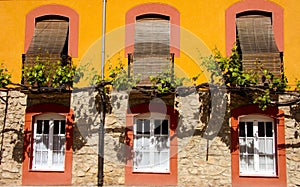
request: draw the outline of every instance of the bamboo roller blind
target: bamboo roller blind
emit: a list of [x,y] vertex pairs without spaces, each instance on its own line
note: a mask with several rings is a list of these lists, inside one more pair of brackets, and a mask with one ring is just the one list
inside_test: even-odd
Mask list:
[[134,52],[133,70],[133,74],[136,75],[140,74],[142,80],[147,80],[150,75],[156,75],[161,72],[165,72],[165,71],[170,69],[170,45],[169,47],[170,41],[170,28],[169,19],[157,17],[147,17],[141,18],[136,20],[135,29]]
[[68,31],[69,25],[68,21],[64,20],[56,19],[45,19],[47,20],[38,21],[36,24],[33,37],[28,50],[26,54],[26,64],[34,64],[36,56],[40,56],[39,57],[42,62],[43,60],[60,61],[62,52],[67,45]]
[[281,76],[281,59],[280,54],[275,41],[274,36],[271,16],[261,15],[245,15],[237,17],[236,23],[237,27],[237,34],[242,54],[243,70],[248,71],[252,70],[257,72],[259,70],[255,62],[260,61],[263,65],[263,67],[274,73],[275,76]]

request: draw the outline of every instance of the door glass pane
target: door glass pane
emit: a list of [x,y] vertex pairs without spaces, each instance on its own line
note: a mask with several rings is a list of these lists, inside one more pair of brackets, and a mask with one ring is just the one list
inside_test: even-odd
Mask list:
[[253,171],[254,169],[254,156],[252,155],[248,155],[248,159],[247,163],[248,165],[248,169],[249,171]]
[[141,157],[139,158],[141,158],[140,162],[140,166],[143,167],[147,167],[148,166],[149,168],[150,162],[150,153],[148,152],[142,152],[140,153]]
[[273,154],[273,139],[271,138],[267,138],[266,141],[266,154]]
[[143,140],[144,138],[140,136],[136,136],[138,137],[135,137],[135,140],[134,145],[136,150],[141,150],[143,147]]
[[57,120],[54,120],[54,126],[53,133],[55,134],[59,134],[60,123],[59,122],[61,121]]
[[275,171],[274,168],[274,156],[272,155],[273,156],[270,155],[268,156],[266,156],[266,162],[267,168],[266,166],[267,171]]
[[265,127],[264,122],[258,122],[258,136],[261,137],[265,137]]
[[260,155],[259,158],[259,170],[261,171],[265,171],[266,169],[266,160],[265,155]]
[[247,137],[253,137],[253,122],[247,122],[247,135],[246,133]]
[[37,128],[36,133],[38,134],[42,134],[43,125],[43,121],[41,120],[37,120]]
[[47,165],[48,163],[47,164],[48,160],[48,151],[42,151],[42,165]]
[[161,120],[154,120],[155,129],[154,130],[154,135],[160,135],[161,133]]
[[246,171],[247,169],[247,156],[245,155],[240,155],[240,170],[242,171]]
[[168,120],[163,120],[162,123],[162,134],[164,135],[168,135],[169,133]]
[[49,120],[44,120],[44,126],[43,133],[45,134],[49,134]]
[[146,119],[145,121],[144,119],[144,134],[150,134],[150,120]]
[[42,155],[42,152],[40,151],[36,151],[35,154],[35,164],[37,165],[41,165],[42,161],[42,157],[41,159]]
[[258,141],[259,147],[259,151],[258,149],[259,153],[260,154],[265,154],[265,138],[259,138]]
[[42,135],[42,143],[40,147],[42,150],[46,150],[49,149],[49,139],[48,135]]
[[136,122],[137,123],[136,126],[136,133],[138,134],[142,134],[143,132],[143,120],[141,119],[137,119]]
[[65,134],[66,121],[64,120],[60,120],[61,127],[60,130],[60,134]]
[[245,138],[239,138],[240,154],[241,152],[241,154],[246,153],[246,143]]
[[273,127],[272,122],[266,122],[266,137],[273,137],[273,130],[272,125]]
[[159,167],[161,163],[160,158],[160,152],[154,152],[154,167]]
[[247,153],[250,154],[254,154],[254,142],[253,138],[247,138],[247,144],[246,142],[247,148]]
[[52,164],[55,166],[59,165],[59,153],[61,152],[57,151],[53,151],[52,160]]
[[245,123],[244,122],[240,122],[239,125],[239,136],[241,137],[245,137]]
[[161,152],[161,157],[160,166],[165,170],[169,170],[169,153],[167,152]]
[[150,137],[146,136],[148,137],[143,137],[143,142],[142,149],[145,150],[149,150],[150,149],[150,145],[151,141],[150,143]]
[[155,146],[155,151],[159,151],[168,150],[169,148],[169,140],[168,142],[169,137],[167,136],[159,136],[161,137],[156,137],[154,138]]
[[60,149],[59,140],[59,136],[58,135],[54,135],[53,138],[53,150],[59,150]]

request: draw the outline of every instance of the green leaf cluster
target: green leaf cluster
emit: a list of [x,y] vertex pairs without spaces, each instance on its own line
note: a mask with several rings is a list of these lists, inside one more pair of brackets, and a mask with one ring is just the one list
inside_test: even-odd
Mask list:
[[76,66],[69,64],[68,64],[64,66],[58,66],[55,71],[53,77],[52,83],[53,87],[57,87],[63,85],[63,84],[67,84],[71,86],[73,82],[74,78],[76,74]]
[[35,64],[33,66],[25,67],[23,70],[23,75],[26,81],[32,86],[42,87],[49,86],[54,87],[65,86],[67,85],[72,86],[76,73],[76,66],[72,65],[71,61],[65,65],[61,65],[61,62],[53,63],[49,61],[43,62],[39,60],[39,56],[38,58],[37,56]]
[[47,86],[48,80],[49,82],[49,74],[46,73],[46,66],[42,63],[38,63],[31,67],[25,67],[23,71],[24,75],[24,77],[29,84],[33,86],[35,86],[35,85],[39,87],[43,86]]
[[[240,57],[236,46],[233,47],[231,55],[227,57],[222,56],[219,50],[215,49],[212,56],[203,59],[202,64],[207,70],[210,74],[211,83],[216,84],[224,84],[228,87],[247,87],[251,88],[254,92],[255,97],[252,102],[258,104],[261,109],[265,110],[272,101],[271,94],[284,91],[288,86],[286,77],[277,77],[272,73],[263,67],[263,65],[259,62],[255,62],[260,72],[252,72],[254,71],[247,72],[242,70],[242,61]],[[299,85],[299,91],[300,89],[300,83]]]
[[[109,73],[109,77],[104,81],[110,82],[112,84],[113,88],[117,90],[118,91],[131,89],[136,86],[139,82],[140,81],[139,76],[132,77],[128,77],[128,74],[123,63],[120,60],[117,66],[112,66],[112,64],[110,64],[108,69]],[[100,83],[102,81],[100,76],[96,77],[96,84]]]
[[11,74],[9,73],[8,72],[6,68],[1,65],[0,70],[0,88],[6,87],[7,85],[11,83]]
[[156,76],[150,76],[150,80],[153,88],[156,87],[158,92],[162,94],[167,93],[171,91],[174,91],[176,87],[181,86],[182,86],[184,81],[188,79],[186,78],[179,78],[175,76],[172,76],[172,74],[170,71],[166,71],[166,72],[161,73]]
[[219,50],[215,49],[213,51],[213,55],[207,58],[203,58],[202,65],[206,68],[209,73],[210,71],[210,82],[214,84],[224,84],[227,86],[242,86],[242,87],[255,85],[258,83],[258,79],[256,74],[252,72],[244,72],[242,69],[242,62],[239,55],[237,48],[235,45],[230,56],[228,57],[224,57]]

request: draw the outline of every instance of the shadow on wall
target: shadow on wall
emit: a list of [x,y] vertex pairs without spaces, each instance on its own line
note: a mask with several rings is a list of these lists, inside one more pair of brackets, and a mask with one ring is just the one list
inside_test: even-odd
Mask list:
[[[229,122],[230,112],[229,108],[228,95],[221,91],[215,90],[213,91],[204,91],[198,92],[199,98],[199,105],[198,110],[194,110],[193,115],[193,119],[191,120],[197,121],[197,126],[186,126],[183,121],[184,116],[180,116],[178,128],[177,130],[178,138],[186,138],[192,136],[199,136],[203,138],[208,140],[212,140],[216,137],[220,137],[221,141],[226,144],[229,150],[231,146],[230,129],[231,131]],[[212,102],[212,93],[214,98],[213,105]]]
[[92,89],[89,90],[79,90],[73,94],[73,100],[72,105],[74,110],[75,116],[73,144],[73,151],[79,150],[91,140],[91,144],[97,145],[98,141],[98,138],[94,139],[92,138],[98,137],[100,121],[100,114],[102,109],[101,105],[105,100],[105,107],[103,107],[105,114],[110,114],[112,109],[108,90],[106,90],[101,98],[101,91],[97,90],[97,92]]
[[279,145],[280,148],[300,148],[300,106],[299,104],[297,105],[293,105],[289,107],[290,111],[290,115],[285,114],[285,119],[294,119],[295,123],[294,124],[291,128],[295,129],[294,130],[293,137],[287,137],[289,138],[293,138],[294,140],[298,140],[298,143],[288,143],[284,145]]
[[[18,121],[16,127],[20,128],[18,130],[14,128],[8,128],[7,125],[9,109],[9,93],[7,90],[6,96],[2,96],[0,97],[1,101],[1,105],[3,104],[5,105],[3,115],[3,121],[1,121],[1,127],[2,125],[1,132],[0,151],[0,165],[1,165],[4,154],[5,148],[4,142],[5,143],[9,142],[9,145],[13,147],[12,154],[12,159],[18,163],[22,163],[23,159],[23,141],[24,136],[22,126],[23,128],[23,124],[20,124],[20,121]],[[6,140],[4,139],[7,138]]]

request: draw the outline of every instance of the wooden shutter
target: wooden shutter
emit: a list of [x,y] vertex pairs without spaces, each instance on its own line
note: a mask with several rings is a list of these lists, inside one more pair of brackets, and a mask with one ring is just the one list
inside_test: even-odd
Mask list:
[[40,61],[51,61],[56,62],[61,60],[61,55],[65,49],[67,51],[68,37],[68,31],[69,25],[68,21],[61,19],[48,19],[42,20],[37,22],[35,28],[33,37],[28,50],[26,54],[25,65],[30,65],[34,64],[37,56],[39,57]]
[[164,72],[170,69],[170,62],[169,58],[170,54],[170,26],[168,17],[157,17],[155,15],[151,16],[148,16],[137,18],[135,26],[134,56],[133,67],[133,73],[135,76],[139,74],[141,75],[142,82],[147,82],[148,77],[152,75],[156,75],[161,72]]
[[236,21],[237,29],[238,42],[239,42],[242,54],[243,70],[248,71],[252,70],[258,72],[259,70],[255,62],[260,61],[263,65],[263,67],[267,69],[271,72],[276,76],[280,77],[281,73],[281,57],[275,41],[274,36],[271,16],[261,15],[244,15],[237,17]]

